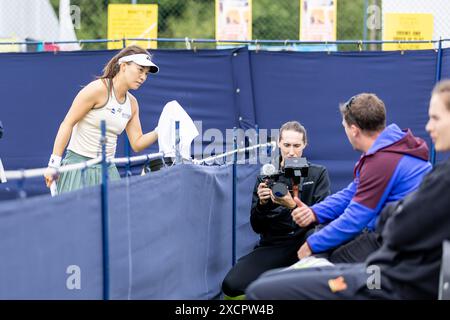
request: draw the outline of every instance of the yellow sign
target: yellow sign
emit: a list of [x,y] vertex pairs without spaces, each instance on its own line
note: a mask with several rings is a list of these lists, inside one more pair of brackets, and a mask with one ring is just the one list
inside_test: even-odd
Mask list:
[[[384,15],[383,40],[405,41],[418,40],[432,40],[433,34],[433,14],[405,14],[389,13]],[[383,45],[383,50],[409,50],[432,49],[433,47],[432,43],[387,43]]]
[[337,0],[300,0],[300,30],[299,39],[305,41],[332,41],[336,40],[336,22]]
[[216,40],[251,40],[252,36],[252,0],[216,0]]
[[[157,38],[158,18],[158,4],[108,4],[108,39],[139,38]],[[145,48],[157,48],[157,41],[126,41],[126,46],[135,44]],[[123,41],[118,42],[108,42],[108,49],[118,49],[123,48]]]
[[[21,46],[17,44],[7,44],[5,45],[0,45],[0,52],[20,52],[21,50]],[[3,42],[15,42],[19,41],[19,39],[13,38],[0,38],[0,43]]]

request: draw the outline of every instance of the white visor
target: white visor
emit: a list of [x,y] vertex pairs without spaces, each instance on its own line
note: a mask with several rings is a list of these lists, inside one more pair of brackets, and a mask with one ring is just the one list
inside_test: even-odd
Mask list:
[[128,55],[120,58],[118,61],[119,65],[122,63],[127,62],[133,62],[141,66],[143,66],[150,67],[149,72],[152,73],[156,73],[159,71],[159,67],[151,61],[151,59],[149,55],[145,54],[131,54],[133,55]]

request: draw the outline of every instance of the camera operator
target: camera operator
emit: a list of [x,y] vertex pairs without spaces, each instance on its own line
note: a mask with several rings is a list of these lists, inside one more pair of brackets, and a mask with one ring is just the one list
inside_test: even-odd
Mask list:
[[[222,290],[228,298],[237,298],[242,297],[248,285],[264,272],[270,269],[289,266],[297,261],[297,250],[306,238],[306,234],[310,227],[304,228],[300,227],[293,222],[291,214],[296,205],[291,193],[294,187],[292,179],[283,174],[286,158],[301,157],[307,143],[306,129],[299,123],[295,121],[284,123],[280,129],[278,145],[281,154],[278,160],[281,174],[273,175],[273,178],[265,179],[264,175],[258,177],[253,194],[250,222],[254,231],[260,235],[259,244],[247,255],[239,259],[235,266],[229,271],[222,284]],[[299,195],[303,202],[312,205],[322,200],[330,194],[330,185],[328,173],[325,167],[309,163],[308,176],[303,178],[299,187],[301,191]],[[289,190],[284,197],[276,197],[268,185],[272,183],[285,184]]]

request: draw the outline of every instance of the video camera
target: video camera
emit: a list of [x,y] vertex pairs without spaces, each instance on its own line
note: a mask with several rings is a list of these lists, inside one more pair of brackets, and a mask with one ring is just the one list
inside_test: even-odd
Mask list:
[[276,197],[282,197],[286,195],[289,190],[289,188],[285,183],[278,181],[281,175],[292,180],[293,185],[298,185],[301,192],[301,186],[303,178],[308,176],[309,165],[308,164],[306,158],[300,157],[294,157],[292,158],[286,158],[284,162],[284,170],[277,171],[274,165],[270,164],[265,164],[261,169],[259,180],[260,182],[264,182],[272,191],[273,195]]
[[[275,181],[275,176],[270,176],[272,177],[266,177],[263,182],[267,185],[267,187],[271,189],[274,196],[277,197],[284,197],[287,193],[289,190],[288,186],[284,183],[283,182]],[[278,176],[279,178],[279,173]]]
[[302,179],[303,178],[308,176],[309,166],[305,157],[294,157],[292,158],[286,158],[284,161],[284,173],[285,177],[293,179],[294,184],[300,184],[300,183]]

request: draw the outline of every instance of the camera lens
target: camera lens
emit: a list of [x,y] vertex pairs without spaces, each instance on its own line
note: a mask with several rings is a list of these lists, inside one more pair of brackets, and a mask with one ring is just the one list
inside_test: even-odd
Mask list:
[[288,190],[288,188],[286,184],[277,182],[279,183],[274,183],[274,184],[271,189],[272,189],[272,192],[275,197],[283,197],[287,194]]

